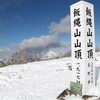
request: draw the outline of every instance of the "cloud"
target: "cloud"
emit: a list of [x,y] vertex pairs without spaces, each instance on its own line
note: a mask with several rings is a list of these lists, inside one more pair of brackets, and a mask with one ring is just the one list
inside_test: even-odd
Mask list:
[[9,58],[10,55],[11,57],[11,53],[12,53],[10,48],[4,48],[0,49],[0,59],[5,59]]
[[[19,45],[19,49],[30,48],[32,48],[36,50],[38,49],[43,50],[41,49],[59,48],[60,47],[65,48],[69,46],[69,43],[65,42],[59,40],[59,35],[65,34],[69,34],[70,32],[70,17],[68,14],[67,16],[61,19],[59,23],[54,23],[56,22],[51,23],[51,25],[49,27],[49,31],[50,31],[49,35],[43,35],[39,37],[33,37],[28,39],[24,39]],[[50,34],[51,33],[53,34]]]
[[12,55],[13,53],[19,50],[18,45],[11,45],[13,46],[9,47],[0,48],[0,59],[9,59]]
[[[39,37],[33,37],[28,39],[24,39],[21,43],[16,46],[9,49],[10,48],[1,49],[0,53],[0,57],[3,57],[4,54],[4,57],[9,56],[13,53],[15,52],[13,51],[18,52],[19,52],[25,49],[29,49],[33,52],[31,53],[37,54],[39,55],[44,54],[51,50],[51,51],[64,53],[68,51],[67,50],[71,49],[70,48],[70,42],[64,41],[66,42],[64,42],[60,40],[59,41],[59,36],[63,34],[69,34],[70,32],[70,17],[69,15],[67,16],[62,19],[61,19],[59,23],[52,23],[49,28],[50,30],[49,29],[50,33],[47,35],[43,35]],[[16,50],[13,49],[16,48]],[[19,19],[19,16],[18,17]],[[51,33],[53,34],[50,34]]]
[[57,37],[54,35],[45,35],[47,36],[42,35],[44,36],[29,38],[31,39],[26,39],[21,42],[23,43],[20,43],[19,48],[22,49],[27,48],[40,49],[40,50],[43,49],[50,48],[54,48],[63,46],[64,48],[65,44],[62,42],[58,41]]
[[19,5],[24,1],[26,0],[0,0],[0,10],[4,10],[8,8],[13,5]]
[[25,49],[27,49],[31,50],[32,54],[34,55],[38,55],[39,56],[43,55],[43,56],[50,51],[52,51],[56,53],[61,54],[61,55],[66,53],[66,52],[70,50],[70,42],[67,42],[59,41],[57,36],[53,35],[47,35],[45,36],[41,36],[37,38],[36,37],[34,38],[26,39],[21,42],[23,43],[20,43],[19,47],[19,49],[20,47],[19,52]]
[[53,34],[59,35],[66,34],[70,34],[70,16],[68,14],[67,16],[61,19],[59,23],[53,22],[50,24],[49,28],[49,32]]

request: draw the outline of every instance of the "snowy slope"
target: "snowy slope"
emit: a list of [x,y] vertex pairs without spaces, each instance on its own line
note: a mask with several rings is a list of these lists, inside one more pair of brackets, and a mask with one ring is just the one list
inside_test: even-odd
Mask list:
[[[67,63],[71,62],[71,58],[61,58],[63,59],[52,60],[37,62],[20,65],[11,65],[0,69],[0,100],[56,100],[56,98],[64,89],[69,88],[69,85],[71,77],[71,70],[70,72],[67,68]],[[78,96],[79,97],[70,96],[72,97],[66,97],[66,100],[80,100],[82,99]],[[100,89],[100,86],[99,83],[97,88]],[[96,100],[94,99],[89,99],[92,100]]]
[[69,80],[70,72],[67,71],[67,69],[66,65],[69,60],[70,62],[70,58],[65,58],[63,59],[47,61],[38,62],[30,63],[22,65],[14,65],[3,68],[0,69],[0,100],[56,100],[56,98],[60,93],[62,90],[69,86]]

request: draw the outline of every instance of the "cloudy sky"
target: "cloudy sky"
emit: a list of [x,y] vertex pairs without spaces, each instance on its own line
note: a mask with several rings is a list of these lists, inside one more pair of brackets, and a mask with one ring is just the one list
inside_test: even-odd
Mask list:
[[[6,54],[7,52],[11,52],[13,51],[12,48],[16,49],[17,47],[21,49],[26,48],[24,47],[43,48],[51,47],[51,48],[65,47],[69,46],[70,42],[70,5],[74,3],[80,1],[78,0],[0,0],[0,55]],[[96,43],[96,47],[100,47],[100,17],[100,1],[98,0],[85,0],[95,5],[95,19]]]

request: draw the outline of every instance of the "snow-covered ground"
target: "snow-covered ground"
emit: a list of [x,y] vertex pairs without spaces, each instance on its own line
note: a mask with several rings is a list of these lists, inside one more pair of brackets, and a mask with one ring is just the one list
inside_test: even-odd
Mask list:
[[[36,62],[26,64],[18,65],[12,65],[2,68],[0,68],[0,100],[57,100],[56,98],[64,89],[69,88],[70,81],[71,77],[71,72],[67,67],[67,63],[69,63],[71,62],[71,58],[61,58],[63,59],[50,60],[46,61]],[[78,97],[73,96],[69,97],[68,95],[66,98],[66,100],[82,100],[81,97],[77,96]],[[96,89],[100,89],[99,81],[99,77],[98,80],[98,84],[96,88]],[[88,99],[91,100],[96,100],[94,99]],[[96,62],[98,62],[97,60]],[[99,63],[98,64],[99,66]]]

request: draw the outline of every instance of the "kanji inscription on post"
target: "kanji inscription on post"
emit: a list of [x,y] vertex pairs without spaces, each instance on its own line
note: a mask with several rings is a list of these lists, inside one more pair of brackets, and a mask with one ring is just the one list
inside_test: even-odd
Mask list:
[[72,46],[71,44],[72,48],[72,81],[78,83],[82,84],[83,88],[82,86],[82,94],[85,94],[90,88],[95,86],[95,66],[94,68],[95,64],[95,40],[94,23],[94,9],[93,4],[91,4],[85,1],[80,1],[70,6],[71,16],[71,40]]

